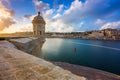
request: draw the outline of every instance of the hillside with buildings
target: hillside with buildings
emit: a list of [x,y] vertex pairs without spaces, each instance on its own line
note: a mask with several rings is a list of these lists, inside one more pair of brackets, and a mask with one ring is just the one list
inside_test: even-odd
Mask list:
[[50,37],[55,38],[75,38],[88,39],[92,39],[105,40],[120,40],[120,30],[116,29],[105,29],[103,30],[90,31],[82,32],[73,32],[65,33],[51,32],[46,33],[46,37],[52,38]]
[[[92,31],[78,32],[68,32],[64,33],[56,32],[46,32],[45,35],[47,38],[75,38],[86,39],[90,39],[105,40],[120,40],[120,30],[118,29],[105,29],[103,30],[98,30]],[[0,37],[19,37],[17,36],[22,37],[30,37],[34,34],[31,32],[15,32],[17,33],[7,34],[0,34]]]

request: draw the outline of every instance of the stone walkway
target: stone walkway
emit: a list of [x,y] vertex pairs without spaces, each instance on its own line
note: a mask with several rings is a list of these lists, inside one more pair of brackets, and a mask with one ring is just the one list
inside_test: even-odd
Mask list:
[[54,65],[51,63],[39,58],[33,56],[21,51],[14,48],[12,48],[4,46],[0,46],[0,80],[87,80],[83,77],[77,76],[68,71],[63,69],[59,67]]

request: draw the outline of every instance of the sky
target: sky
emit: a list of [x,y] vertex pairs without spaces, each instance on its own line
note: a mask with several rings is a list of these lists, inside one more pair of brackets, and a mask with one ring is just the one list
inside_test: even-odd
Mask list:
[[17,32],[32,31],[33,29],[32,21],[35,16],[36,16],[38,11],[40,11],[42,16],[46,22],[45,28],[46,30],[46,32],[81,32],[95,30],[100,30],[108,28],[115,28],[120,29],[120,0],[0,0],[0,33],[10,33]]

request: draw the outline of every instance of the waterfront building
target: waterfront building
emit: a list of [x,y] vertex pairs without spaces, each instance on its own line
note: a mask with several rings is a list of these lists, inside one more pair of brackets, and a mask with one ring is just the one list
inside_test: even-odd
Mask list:
[[111,29],[107,28],[109,29],[104,29],[105,36],[107,39],[111,39],[116,40],[120,39],[120,30],[116,29]]

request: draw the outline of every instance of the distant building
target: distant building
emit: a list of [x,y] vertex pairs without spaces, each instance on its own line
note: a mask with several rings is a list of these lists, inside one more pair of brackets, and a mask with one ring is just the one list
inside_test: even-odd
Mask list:
[[110,28],[102,30],[104,31],[104,34],[106,38],[116,40],[120,39],[120,30],[116,29],[108,29]]

